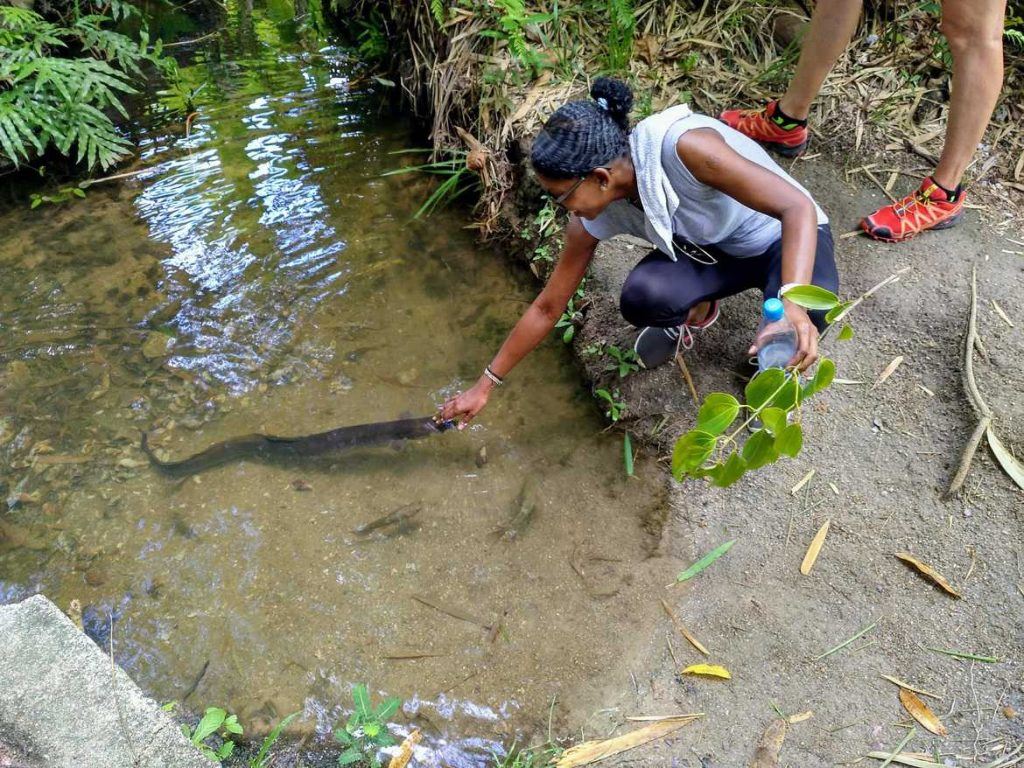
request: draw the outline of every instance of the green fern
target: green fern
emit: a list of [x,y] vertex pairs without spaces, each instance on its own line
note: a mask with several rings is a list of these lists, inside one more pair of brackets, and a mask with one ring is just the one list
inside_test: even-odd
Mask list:
[[446,9],[444,0],[430,0],[430,8],[433,16],[439,27],[444,25],[446,21]]
[[636,20],[634,8],[632,0],[607,0],[607,7],[610,24],[607,46],[607,53],[606,57],[608,68],[613,71],[619,71],[624,70],[628,67],[632,54]]
[[1022,51],[1024,51],[1024,32],[1018,29],[1010,28],[1004,30],[1004,37]]
[[143,76],[143,63],[155,65],[164,75],[174,71],[174,60],[162,56],[159,40],[149,52],[149,38],[144,28],[137,40],[107,28],[110,23],[139,14],[136,8],[124,0],[78,0],[67,12],[68,16],[48,19],[31,10],[12,6],[0,6],[0,153],[17,166],[44,152],[49,145],[87,167],[108,168],[128,153],[131,144],[118,133],[106,110],[113,110],[127,117],[121,97],[136,92],[131,79]]

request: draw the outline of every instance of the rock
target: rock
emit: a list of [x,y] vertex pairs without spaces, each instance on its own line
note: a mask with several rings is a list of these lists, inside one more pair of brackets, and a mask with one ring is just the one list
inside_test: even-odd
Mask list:
[[145,358],[150,360],[163,357],[167,355],[174,338],[163,333],[159,332],[151,332],[147,335],[142,347],[142,353]]
[[486,465],[488,460],[486,446],[482,446],[478,452],[475,458],[475,463],[478,468],[481,468]]
[[111,668],[110,660],[54,604],[39,594],[20,603],[0,607],[0,733],[28,758],[28,765],[85,768],[131,768],[140,764],[150,768],[213,768],[214,764],[201,756],[186,739],[174,721],[119,668]]

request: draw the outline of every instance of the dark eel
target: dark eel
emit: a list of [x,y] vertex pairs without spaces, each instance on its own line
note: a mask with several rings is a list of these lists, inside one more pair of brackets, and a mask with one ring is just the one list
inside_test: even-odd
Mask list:
[[443,432],[454,426],[454,421],[441,421],[432,416],[344,427],[310,435],[287,437],[258,434],[245,435],[219,442],[194,455],[179,461],[164,461],[158,458],[148,444],[147,434],[143,432],[141,447],[155,467],[168,476],[185,477],[239,459],[253,457],[285,457],[308,456],[381,444],[397,440],[418,439]]

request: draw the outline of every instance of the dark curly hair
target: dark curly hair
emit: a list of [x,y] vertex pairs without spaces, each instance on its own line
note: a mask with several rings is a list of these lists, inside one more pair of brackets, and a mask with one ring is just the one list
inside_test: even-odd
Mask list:
[[633,95],[628,85],[619,80],[603,77],[594,82],[590,92],[592,100],[577,100],[563,105],[550,117],[534,141],[531,150],[531,164],[537,172],[551,179],[577,178],[628,153],[628,116],[633,104]]

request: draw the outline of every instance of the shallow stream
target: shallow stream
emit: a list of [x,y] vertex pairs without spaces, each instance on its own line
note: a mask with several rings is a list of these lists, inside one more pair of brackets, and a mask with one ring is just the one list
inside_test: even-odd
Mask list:
[[[289,20],[261,7],[242,13],[195,52],[184,74],[204,86],[188,133],[173,96],[153,97],[137,129],[141,152],[130,179],[91,188],[85,201],[0,212],[0,491],[0,603],[41,591],[65,609],[79,601],[86,630],[114,656],[158,700],[182,699],[191,707],[226,706],[254,731],[292,711],[304,710],[303,727],[326,734],[349,707],[351,684],[367,681],[373,693],[402,696],[406,723],[424,728],[434,764],[475,765],[518,735],[546,727],[554,696],[558,715],[584,714],[619,677],[653,608],[643,592],[667,578],[650,554],[660,530],[660,482],[623,478],[621,441],[608,435],[561,342],[548,341],[515,372],[472,429],[408,444],[285,463],[241,461],[178,483],[154,472],[138,448],[141,431],[150,431],[162,456],[183,457],[225,437],[256,431],[296,434],[432,412],[445,397],[472,383],[537,289],[498,254],[477,244],[457,212],[412,220],[432,182],[414,175],[380,175],[408,162],[409,125],[381,110],[380,89],[341,48],[300,46]],[[420,510],[404,524],[359,536],[353,529],[408,504]],[[502,535],[521,494],[537,506],[524,526]]]

